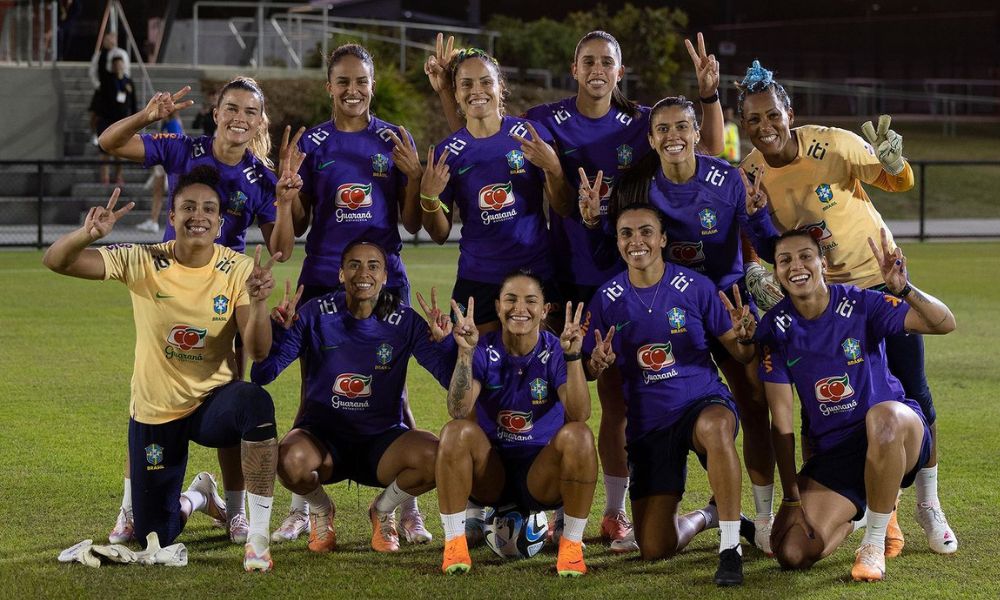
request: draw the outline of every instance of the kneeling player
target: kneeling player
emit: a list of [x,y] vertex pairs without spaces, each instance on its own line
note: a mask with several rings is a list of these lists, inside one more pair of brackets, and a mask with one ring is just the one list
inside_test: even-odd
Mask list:
[[[438,441],[431,432],[409,429],[403,422],[403,392],[409,360],[412,355],[445,386],[454,363],[455,345],[449,335],[450,321],[435,308],[430,309],[431,329],[417,314],[386,289],[387,259],[385,251],[375,243],[356,241],[346,247],[339,276],[343,289],[306,302],[297,314],[283,313],[282,325],[275,325],[275,340],[268,357],[252,367],[252,381],[266,385],[298,357],[304,362],[304,398],[293,429],[281,440],[278,474],[283,486],[307,499],[310,507],[310,551],[327,552],[336,548],[333,504],[321,486],[349,479],[365,485],[385,488],[368,509],[373,528],[371,547],[378,552],[395,552],[400,546],[393,511],[404,501],[434,488],[434,464]],[[293,301],[285,309],[294,310]]]
[[[931,435],[918,403],[905,397],[902,386],[886,367],[884,337],[905,332],[946,334],[955,328],[954,317],[946,305],[908,284],[904,257],[899,249],[891,250],[883,229],[880,248],[869,239],[889,293],[824,283],[826,260],[818,243],[806,230],[792,230],[780,236],[776,249],[776,276],[787,295],[763,319],[758,337],[765,350],[761,368],[772,417],[772,432],[784,498],[772,530],[772,547],[782,567],[804,569],[834,551],[864,516],[867,527],[851,573],[855,581],[879,581],[885,577],[885,536],[899,488],[911,486],[918,470],[928,461]],[[793,384],[797,390],[808,424],[807,434],[816,450],[796,476],[793,427]]]
[[[443,427],[436,467],[440,508],[446,537],[442,570],[448,574],[466,573],[472,567],[465,532],[465,512],[467,500],[494,507],[513,502],[526,512],[565,507],[565,527],[559,543],[557,570],[560,576],[578,576],[586,573],[582,549],[582,539],[596,484],[597,461],[594,438],[586,423],[590,413],[589,392],[581,363],[582,330],[580,324],[582,304],[572,316],[570,303],[566,309],[566,324],[560,338],[539,329],[547,309],[540,279],[526,271],[507,276],[501,285],[496,307],[502,330],[479,337],[474,320],[474,299],[470,298],[465,316],[452,300],[455,316],[454,337],[460,349],[448,393],[448,411],[453,419]],[[470,419],[474,409],[476,421]]]

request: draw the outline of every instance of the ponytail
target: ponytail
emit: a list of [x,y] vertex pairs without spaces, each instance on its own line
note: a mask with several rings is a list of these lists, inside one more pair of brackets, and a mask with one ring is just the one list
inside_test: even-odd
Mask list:
[[608,218],[610,223],[615,224],[620,213],[631,206],[650,206],[649,199],[650,182],[655,177],[657,170],[660,166],[659,155],[655,152],[649,152],[620,176],[613,187],[608,206]]

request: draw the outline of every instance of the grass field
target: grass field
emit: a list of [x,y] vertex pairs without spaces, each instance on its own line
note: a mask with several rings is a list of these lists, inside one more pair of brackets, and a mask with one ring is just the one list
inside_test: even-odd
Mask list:
[[[913,491],[905,493],[899,520],[908,537],[905,552],[889,563],[889,581],[874,586],[850,583],[849,570],[860,533],[808,573],[781,573],[774,561],[745,546],[746,585],[737,591],[719,590],[711,582],[716,565],[717,532],[704,534],[674,560],[645,564],[630,556],[613,556],[595,539],[585,553],[592,573],[580,580],[561,580],[555,576],[552,550],[528,561],[502,562],[486,549],[473,550],[474,571],[461,579],[440,575],[441,529],[434,492],[420,498],[435,542],[387,557],[368,550],[370,528],[364,511],[377,490],[338,485],[328,488],[336,502],[339,551],[325,556],[308,553],[303,540],[274,548],[275,571],[251,577],[241,571],[242,548],[230,544],[204,515],[195,515],[181,538],[191,554],[188,568],[106,567],[97,570],[56,563],[57,552],[86,537],[104,541],[119,507],[134,337],[130,303],[123,285],[69,279],[44,270],[38,251],[0,252],[0,268],[5,282],[0,292],[0,597],[139,597],[325,597],[614,598],[637,597],[706,598],[856,597],[877,598],[1000,597],[1000,482],[997,478],[1000,364],[994,349],[1000,336],[1000,285],[995,283],[1000,243],[905,245],[914,282],[949,303],[957,316],[959,330],[950,336],[927,339],[927,368],[939,413],[942,500],[962,546],[956,556],[933,555],[913,517]],[[403,251],[414,289],[426,291],[433,285],[448,292],[454,277],[456,248],[420,248]],[[442,390],[415,364],[409,381],[413,408],[420,425],[436,432],[447,419]],[[288,369],[269,389],[276,402],[280,432],[289,428],[298,400],[298,368]],[[692,459],[685,508],[702,506],[709,495],[706,476]],[[199,470],[218,472],[214,451],[192,446],[188,480]],[[296,278],[302,249],[290,263],[277,267],[277,278]],[[600,485],[587,534],[595,537],[604,495]],[[281,520],[290,494],[278,486],[274,526]],[[753,510],[748,485],[744,478],[744,510]],[[591,426],[596,428],[599,407],[595,397]]]

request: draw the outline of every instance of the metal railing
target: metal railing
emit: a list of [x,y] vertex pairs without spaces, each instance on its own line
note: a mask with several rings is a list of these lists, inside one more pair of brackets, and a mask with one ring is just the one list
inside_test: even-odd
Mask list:
[[[897,238],[924,240],[946,238],[966,239],[1000,238],[1000,202],[996,202],[994,190],[1000,186],[1000,160],[913,160],[909,162],[916,172],[917,186],[909,192],[883,198],[875,187],[868,188]],[[65,161],[0,161],[0,247],[45,247],[63,234],[81,225],[87,210],[92,206],[106,203],[114,186],[96,183],[100,166],[109,163],[93,160]],[[157,242],[162,235],[138,232],[134,227],[147,217],[151,193],[141,184],[151,172],[134,163],[110,163],[123,165],[125,182],[119,205],[133,200],[138,206],[116,228],[108,242]],[[408,237],[405,242],[419,244],[427,237]],[[247,240],[253,242],[259,234],[253,227]],[[958,196],[971,208],[959,209]],[[966,189],[958,185],[967,182]],[[956,170],[945,176],[948,169]]]
[[58,55],[58,2],[54,0],[6,0],[3,23],[0,26],[0,61],[31,66],[41,66],[48,62],[54,65]]

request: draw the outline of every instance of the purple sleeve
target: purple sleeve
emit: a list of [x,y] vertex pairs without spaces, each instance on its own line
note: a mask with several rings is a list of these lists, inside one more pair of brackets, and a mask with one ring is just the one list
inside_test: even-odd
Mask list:
[[309,148],[306,147],[306,140],[304,136],[299,141],[297,145],[300,151],[306,153],[306,157],[299,171],[299,174],[303,182],[300,192],[312,198],[314,197],[313,191],[314,187],[313,179],[315,174],[312,166],[314,163],[309,153]]
[[732,324],[732,320],[727,310],[715,290],[706,286],[700,288],[700,292],[706,296],[706,306],[703,314],[705,327],[706,331],[716,338],[720,338],[726,333],[733,328]]
[[[454,200],[455,190],[458,185],[458,175],[456,163],[458,157],[453,154],[445,160],[450,168],[450,177],[444,189],[439,196],[442,203],[450,209],[454,207]],[[449,151],[445,143],[441,143],[435,148],[434,157],[435,161],[440,159],[441,153]]]
[[863,300],[866,308],[867,320],[866,324],[868,331],[877,341],[889,336],[905,332],[905,318],[911,307],[903,300],[890,294],[871,290],[856,290],[863,295]]
[[455,365],[457,356],[457,345],[451,335],[436,343],[430,339],[430,333],[426,324],[423,320],[411,312],[411,340],[413,351],[413,355],[417,360],[439,383],[443,387],[448,389]]
[[145,159],[143,164],[147,168],[157,165],[161,165],[167,173],[178,173],[184,170],[191,147],[191,137],[170,133],[155,133],[153,134],[139,134],[144,146]]
[[548,372],[551,389],[556,390],[567,382],[567,368],[562,348],[557,342],[548,366]]
[[530,120],[531,124],[535,129],[541,139],[550,145],[555,146],[555,140],[553,135],[548,128],[543,125],[538,121]]
[[280,325],[272,321],[272,345],[268,355],[263,361],[254,363],[251,370],[251,381],[262,386],[271,382],[290,364],[300,357],[302,350],[303,332],[307,322],[311,322],[316,314],[308,312],[304,314],[300,313],[290,329],[286,330]]
[[761,359],[758,369],[762,381],[773,383],[783,383],[788,384],[792,383],[791,374],[788,369],[784,350],[779,344],[773,334],[774,320],[766,314],[756,332],[754,339],[760,344],[761,352]]
[[264,173],[261,183],[261,202],[255,211],[256,220],[258,227],[264,224],[276,222],[276,198],[275,194],[276,182],[276,178],[272,172],[262,165],[259,167]]
[[473,379],[482,382],[486,380],[487,364],[488,361],[486,348],[482,345],[478,345],[473,351],[471,370]]
[[583,327],[584,333],[582,349],[582,353],[588,356],[592,353],[596,344],[595,338],[593,332],[597,330],[601,331],[602,337],[606,337],[607,333],[604,323],[601,294],[600,288],[591,300],[585,312]]
[[732,185],[732,192],[735,197],[737,218],[741,229],[747,233],[755,250],[760,257],[769,263],[775,264],[774,249],[776,238],[780,235],[773,223],[767,206],[758,210],[751,216],[746,213],[746,188],[741,178],[738,177]]

